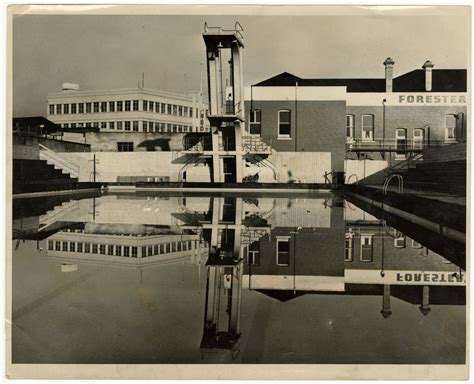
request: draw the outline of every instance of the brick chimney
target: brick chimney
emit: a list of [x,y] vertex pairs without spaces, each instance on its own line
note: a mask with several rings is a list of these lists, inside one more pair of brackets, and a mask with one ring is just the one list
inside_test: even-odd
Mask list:
[[434,66],[435,65],[428,60],[423,64],[422,68],[424,69],[425,73],[425,90],[427,91],[431,91],[432,89],[432,69]]
[[389,57],[384,61],[385,70],[385,74],[386,92],[392,92],[393,88],[393,67],[395,63],[393,59]]

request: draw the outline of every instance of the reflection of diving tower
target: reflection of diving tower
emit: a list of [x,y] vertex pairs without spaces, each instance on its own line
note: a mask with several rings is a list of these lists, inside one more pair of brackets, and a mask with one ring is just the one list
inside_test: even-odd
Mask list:
[[234,30],[224,30],[219,27],[208,27],[206,22],[203,36],[206,47],[209,105],[209,111],[208,118],[211,126],[212,142],[212,162],[211,181],[216,182],[242,182],[243,175],[242,146],[242,135],[244,128],[245,115],[244,108],[244,93],[242,60],[243,38],[240,31],[243,30],[237,21]]
[[240,322],[242,281],[243,267],[240,241],[242,220],[242,199],[231,198],[227,199],[214,198],[211,233],[207,231],[206,235],[210,237],[209,257],[206,264],[207,270],[207,279],[203,334],[200,347],[202,353],[231,352],[232,358],[236,357],[239,351],[240,339]]

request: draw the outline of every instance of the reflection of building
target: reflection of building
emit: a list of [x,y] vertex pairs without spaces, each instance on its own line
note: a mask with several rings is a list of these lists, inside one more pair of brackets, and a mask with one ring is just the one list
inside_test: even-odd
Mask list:
[[[51,261],[58,261],[62,263],[79,264],[109,265],[130,268],[149,268],[161,265],[186,261],[196,264],[200,264],[202,259],[207,252],[207,246],[198,235],[190,233],[168,233],[164,232],[156,234],[132,234],[109,233],[115,226],[108,226],[108,231],[98,227],[91,227],[86,224],[85,229],[71,229],[58,232],[48,238],[47,259]],[[117,233],[121,228],[114,228]]]
[[[150,146],[140,145],[147,140],[152,140],[156,133],[162,134],[163,139],[169,134],[205,132],[209,132],[209,127],[205,118],[207,108],[201,97],[175,94],[143,88],[94,91],[80,91],[78,85],[65,83],[61,92],[48,94],[48,101],[47,118],[64,128],[74,130],[78,128],[96,128],[100,132],[86,134],[86,141],[91,144],[93,151],[137,151],[156,150]],[[171,150],[157,143],[155,145],[163,150]]]

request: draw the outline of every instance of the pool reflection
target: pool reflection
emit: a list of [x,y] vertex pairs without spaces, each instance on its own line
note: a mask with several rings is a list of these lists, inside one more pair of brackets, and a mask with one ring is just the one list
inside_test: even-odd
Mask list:
[[[335,194],[324,194],[313,197],[258,197],[110,195],[63,202],[35,217],[22,217],[15,220],[14,235],[17,252],[24,240],[45,241],[45,258],[66,274],[78,273],[83,266],[113,267],[139,270],[141,282],[143,271],[174,265],[192,265],[206,289],[201,294],[202,330],[198,348],[201,362],[225,361],[244,362],[252,361],[241,347],[248,324],[248,313],[243,324],[242,311],[249,294],[262,295],[281,305],[304,296],[328,296],[337,301],[342,297],[378,297],[379,304],[373,315],[387,320],[395,311],[390,301],[396,299],[418,308],[420,316],[427,317],[435,306],[465,306],[465,276],[462,264],[453,262],[463,257],[463,245],[453,245],[447,240],[442,240],[451,251],[444,256],[429,249],[433,239],[428,235],[416,240],[388,224],[386,218],[377,218],[354,204]],[[334,356],[332,362],[358,362],[357,358],[350,359]],[[308,358],[294,357],[289,362],[308,362]],[[400,361],[387,355],[382,361],[396,363]],[[171,356],[169,362],[182,362],[177,356]],[[282,361],[278,357],[272,356],[269,361]],[[327,361],[315,358],[314,363]],[[302,317],[306,308],[300,307]]]

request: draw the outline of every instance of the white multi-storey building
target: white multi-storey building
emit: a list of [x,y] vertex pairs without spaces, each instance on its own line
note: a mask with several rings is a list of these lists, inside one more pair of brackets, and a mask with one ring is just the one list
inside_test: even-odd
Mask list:
[[50,93],[47,98],[47,118],[63,128],[96,128],[101,132],[113,132],[176,133],[209,132],[209,125],[206,118],[207,105],[199,94],[193,95],[183,95],[143,88],[85,91],[80,91],[77,84],[64,83],[61,92]]

